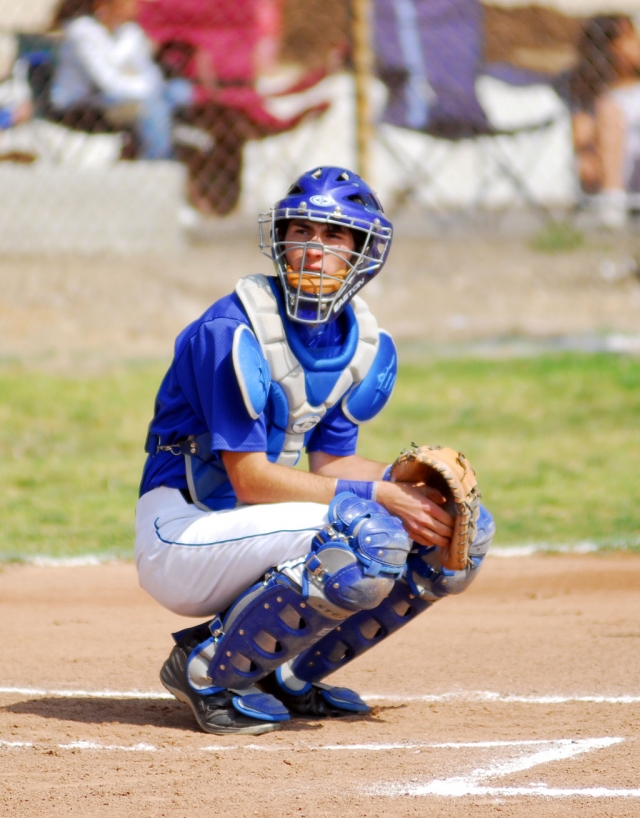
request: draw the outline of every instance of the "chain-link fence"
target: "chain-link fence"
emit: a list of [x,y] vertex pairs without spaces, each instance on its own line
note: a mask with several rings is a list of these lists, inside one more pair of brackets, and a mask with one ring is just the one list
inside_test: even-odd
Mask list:
[[634,167],[640,154],[640,43],[633,17],[640,1],[592,4],[587,0],[556,0],[547,7],[473,0],[170,0],[35,0],[21,4],[3,0],[0,4],[0,60],[5,78],[0,87],[0,187],[5,205],[0,220],[0,245],[15,250],[163,247],[178,241],[184,231],[237,214],[249,216],[270,205],[298,173],[315,164],[341,164],[357,169],[372,183],[392,214],[406,209],[432,213],[522,205],[542,213],[595,206],[606,225],[620,226],[635,203],[640,181]]

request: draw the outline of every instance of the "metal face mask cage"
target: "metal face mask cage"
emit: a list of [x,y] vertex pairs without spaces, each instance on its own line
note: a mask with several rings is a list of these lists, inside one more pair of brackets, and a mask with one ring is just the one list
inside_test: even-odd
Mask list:
[[[354,296],[381,268],[386,258],[391,237],[391,229],[382,225],[377,218],[370,223],[354,218],[344,218],[314,210],[302,211],[298,208],[274,209],[267,214],[262,214],[259,220],[261,252],[273,260],[284,291],[287,314],[292,320],[312,324],[323,323],[334,319]],[[350,228],[354,234],[356,245],[349,258],[345,258],[345,251],[313,242],[286,242],[280,237],[291,219],[298,219]],[[297,247],[304,251],[297,286],[292,286],[288,278],[292,272],[286,261],[286,254]],[[321,269],[316,273],[304,273],[307,248],[321,248],[323,253]],[[325,272],[325,259],[329,256],[338,256],[344,264],[346,275],[335,276]],[[306,292],[302,287],[305,279],[310,276],[317,280],[317,293]],[[328,288],[333,289],[335,281],[339,286],[333,292],[325,292],[327,282],[333,282]],[[269,238],[265,237],[265,227],[269,224]]]
[[[302,175],[291,187],[284,198],[259,217],[260,251],[273,261],[285,297],[286,313],[291,320],[314,325],[328,322],[336,318],[358,291],[376,275],[385,263],[391,242],[393,229],[374,193],[361,178],[344,168],[332,167],[319,167]],[[355,249],[349,253],[336,247],[315,242],[284,242],[288,224],[292,219],[349,228],[354,235]],[[310,249],[322,251],[322,263],[319,270],[305,272],[305,256]],[[302,249],[300,272],[293,271],[287,261],[286,255],[293,249]],[[331,257],[340,258],[342,270],[339,275],[327,273],[325,260]],[[309,292],[311,281],[315,292]]]

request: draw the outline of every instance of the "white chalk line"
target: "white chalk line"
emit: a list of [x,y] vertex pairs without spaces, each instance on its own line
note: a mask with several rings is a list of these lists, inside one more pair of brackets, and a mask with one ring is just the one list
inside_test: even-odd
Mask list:
[[415,702],[436,703],[444,703],[452,701],[460,701],[471,702],[540,704],[544,705],[572,703],[629,704],[635,704],[640,703],[640,696],[629,695],[615,696],[591,695],[564,695],[528,696],[512,694],[505,694],[489,691],[456,691],[442,694],[428,694],[416,696],[405,696],[390,694],[362,694],[362,697],[368,701],[385,701],[393,703]]
[[[369,702],[410,703],[424,703],[471,702],[516,704],[533,704],[546,705],[576,703],[614,704],[640,704],[640,695],[605,696],[601,695],[554,695],[530,696],[511,694],[504,694],[492,691],[453,691],[439,694],[410,695],[363,693],[362,698]],[[174,698],[171,694],[160,691],[143,691],[135,690],[127,691],[101,690],[93,691],[81,689],[47,689],[24,687],[0,687],[0,694],[43,697],[113,699],[118,700],[170,700]]]
[[0,694],[42,697],[81,698],[113,699],[120,700],[174,700],[173,696],[167,692],[155,691],[143,691],[133,690],[129,691],[99,690],[94,691],[79,689],[47,689],[23,687],[0,687]]
[[111,751],[138,752],[157,752],[159,748],[153,745],[142,743],[128,746],[124,745],[106,745],[91,741],[77,741],[65,744],[45,744],[40,742],[18,741],[4,741],[0,740],[0,750],[5,749],[28,749],[46,747],[52,747],[63,750],[88,750]]
[[444,797],[493,796],[513,797],[517,796],[555,798],[580,797],[601,798],[640,798],[640,789],[624,788],[590,787],[586,788],[574,787],[556,788],[547,786],[544,782],[533,782],[526,786],[489,786],[481,782],[528,770],[536,766],[573,758],[578,755],[610,747],[625,741],[620,736],[574,740],[564,739],[539,743],[547,747],[504,761],[497,761],[491,766],[474,770],[465,776],[456,776],[444,779],[435,779],[425,784],[404,785],[395,783],[364,788],[369,795],[384,796],[440,796]]
[[[556,740],[539,739],[537,740],[502,740],[467,742],[407,742],[339,744],[318,744],[302,742],[296,742],[294,746],[290,744],[214,744],[197,747],[189,746],[178,748],[174,746],[162,747],[146,743],[137,743],[133,745],[114,745],[85,740],[56,744],[26,741],[0,741],[0,749],[26,749],[38,747],[53,747],[64,750],[124,751],[129,752],[176,752],[181,753],[186,751],[209,752],[223,752],[238,751],[279,753],[295,751],[322,752],[395,752],[400,751],[413,752],[428,749],[456,750],[461,749],[488,749],[545,747],[552,745],[572,747],[577,744],[582,744],[585,740],[560,739]],[[625,738],[607,737],[585,741],[600,742],[604,746],[624,742]],[[568,754],[573,756],[578,750]],[[511,769],[504,773],[517,771]]]
[[95,555],[84,555],[76,557],[59,558],[39,556],[33,557],[25,557],[21,562],[25,564],[41,567],[65,568],[72,567],[79,567],[103,565],[120,561],[116,558],[110,557],[103,557]]
[[[438,742],[434,743],[422,742],[369,743],[349,744],[296,744],[295,750],[337,752],[335,751],[368,752],[411,751],[426,749],[479,749],[541,745],[549,745],[549,740],[519,740],[513,741],[449,742]],[[241,750],[263,752],[286,752],[292,749],[290,745],[285,746],[265,744],[216,744],[199,747],[176,748],[172,746],[163,748],[145,743],[138,743],[134,745],[107,745],[91,741],[77,741],[69,743],[53,745],[45,745],[40,742],[0,741],[0,749],[15,749],[52,746],[65,750],[81,749],[86,750],[143,752],[157,752],[161,750],[168,752],[182,752],[186,750],[209,752],[225,752]]]
[[[601,543],[585,541],[573,543],[525,543],[493,547],[488,553],[488,557],[508,558],[527,557],[542,553],[577,555],[584,554],[591,554],[610,549],[626,550],[640,546],[640,541],[636,539],[623,540]],[[62,568],[96,566],[118,563],[132,563],[132,559],[117,555],[84,554],[72,557],[25,556],[19,560],[21,564],[52,568]],[[0,563],[4,556],[0,553]]]
[[552,788],[543,783],[538,783],[525,787],[504,787],[470,786],[464,792],[448,793],[433,793],[444,795],[453,795],[454,797],[469,796],[509,797],[520,796],[530,797],[535,796],[541,796],[545,798],[561,798],[578,797],[601,798],[640,798],[640,789],[618,789],[602,787],[592,788]]
[[607,748],[625,741],[622,737],[604,737],[589,739],[578,739],[459,742],[411,742],[352,744],[314,744],[298,743],[294,745],[250,744],[217,744],[198,747],[160,747],[145,743],[130,745],[101,744],[93,741],[82,740],[54,745],[34,742],[0,741],[0,750],[21,750],[54,748],[65,751],[157,753],[212,752],[260,752],[285,753],[305,751],[310,752],[418,752],[428,749],[477,749],[527,748],[527,752],[514,759],[498,761],[489,767],[474,770],[467,776],[458,776],[446,779],[436,779],[424,785],[387,784],[364,788],[365,792],[372,796],[434,796],[449,797],[482,796],[566,798],[573,797],[608,798],[640,798],[640,789],[607,788],[603,786],[586,788],[551,788],[543,782],[533,782],[526,786],[487,786],[483,781],[524,771],[539,765],[565,760],[581,754]]

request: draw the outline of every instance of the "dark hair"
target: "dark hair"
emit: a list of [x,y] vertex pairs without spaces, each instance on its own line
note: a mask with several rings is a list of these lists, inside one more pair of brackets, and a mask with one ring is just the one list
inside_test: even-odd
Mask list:
[[572,103],[582,109],[591,109],[595,100],[603,89],[607,87],[616,76],[616,63],[612,43],[620,36],[624,22],[631,23],[630,17],[622,15],[603,15],[590,18],[585,25],[578,47],[578,63],[570,78],[570,93]]
[[62,27],[63,24],[81,16],[89,16],[93,14],[96,3],[96,0],[61,0],[54,13],[51,23],[51,29],[56,30]]

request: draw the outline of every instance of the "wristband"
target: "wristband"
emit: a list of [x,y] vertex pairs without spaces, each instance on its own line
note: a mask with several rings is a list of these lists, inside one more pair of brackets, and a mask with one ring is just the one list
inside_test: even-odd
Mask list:
[[375,498],[374,494],[375,484],[374,482],[359,481],[353,481],[338,479],[337,481],[335,495],[345,492],[351,493],[361,498],[370,500]]
[[8,108],[0,108],[0,130],[4,130],[9,128],[13,125],[13,120],[12,111]]
[[386,482],[390,482],[391,478],[392,465],[389,465],[386,469],[381,479],[381,480]]

